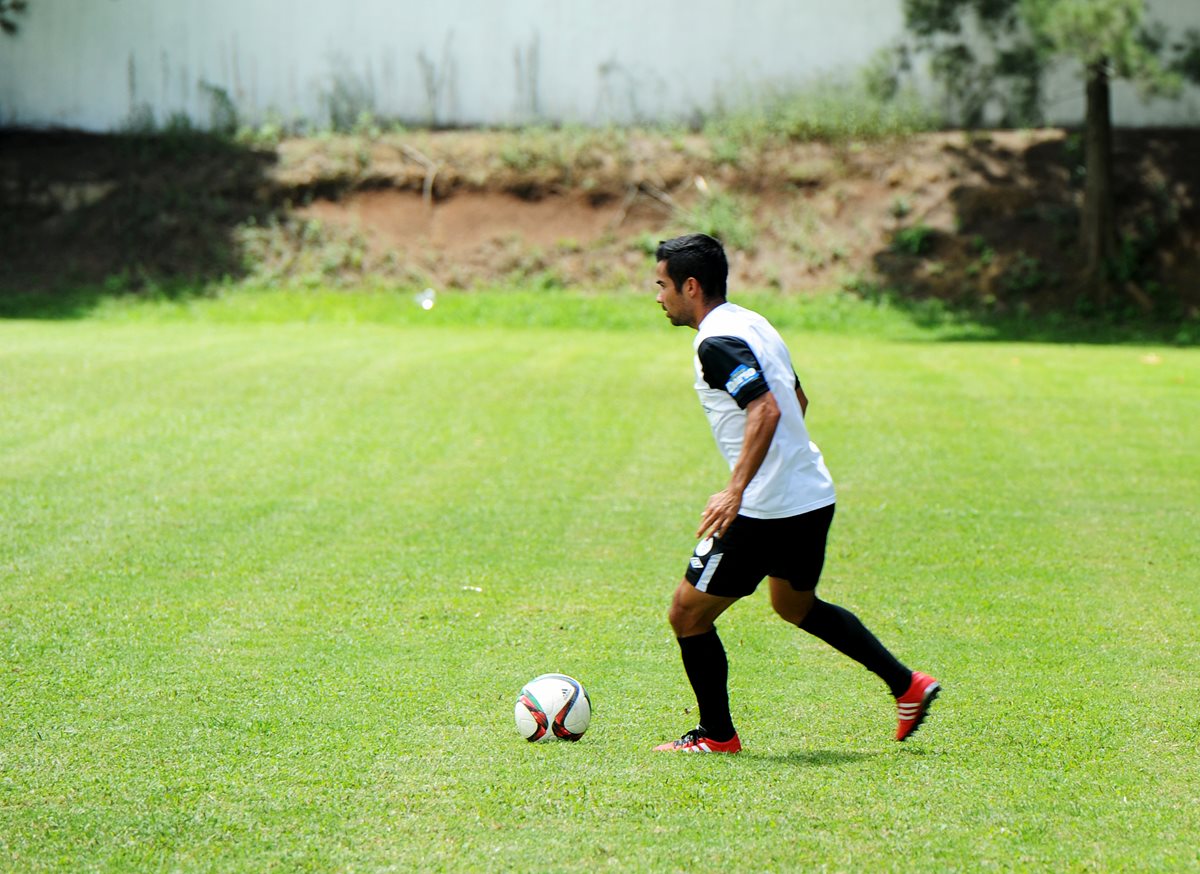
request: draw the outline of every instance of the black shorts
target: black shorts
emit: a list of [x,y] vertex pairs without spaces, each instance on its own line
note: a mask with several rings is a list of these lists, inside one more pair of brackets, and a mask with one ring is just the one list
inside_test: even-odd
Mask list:
[[739,598],[753,593],[763,578],[769,576],[787,580],[795,590],[806,591],[815,590],[823,567],[827,536],[836,509],[831,505],[796,516],[778,519],[756,519],[739,515],[722,536],[706,539],[698,544],[691,558],[685,577],[697,590],[721,597]]

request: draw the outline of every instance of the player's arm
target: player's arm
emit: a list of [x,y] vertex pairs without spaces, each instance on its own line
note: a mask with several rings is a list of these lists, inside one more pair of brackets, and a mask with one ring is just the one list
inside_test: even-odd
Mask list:
[[801,409],[802,417],[806,414],[808,403],[808,399],[802,388],[801,384],[797,375],[794,374],[795,378],[795,393]]
[[705,380],[711,388],[726,391],[746,414],[743,442],[727,487],[710,498],[702,514],[697,537],[724,533],[736,517],[740,509],[744,492],[761,466],[773,439],[780,415],[778,404],[767,383],[761,364],[745,340],[735,337],[718,336],[706,339],[697,350]]
[[780,416],[780,411],[773,394],[769,390],[750,401],[746,408],[747,418],[743,446],[732,472],[729,484],[725,489],[710,498],[702,514],[701,523],[696,536],[702,539],[710,534],[721,535],[735,519],[740,509],[744,492],[762,465],[772,442]]

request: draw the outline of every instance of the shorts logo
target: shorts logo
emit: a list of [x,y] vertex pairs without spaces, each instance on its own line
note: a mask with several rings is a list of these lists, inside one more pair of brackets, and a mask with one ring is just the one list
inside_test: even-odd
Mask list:
[[740,365],[733,370],[726,384],[726,389],[730,395],[735,397],[744,386],[758,377],[759,373],[756,368],[745,365]]
[[695,549],[695,555],[699,557],[706,556],[713,549],[713,539],[709,537],[697,545]]
[[704,563],[702,559],[698,557],[694,556],[690,560],[691,567],[698,570],[704,568]]

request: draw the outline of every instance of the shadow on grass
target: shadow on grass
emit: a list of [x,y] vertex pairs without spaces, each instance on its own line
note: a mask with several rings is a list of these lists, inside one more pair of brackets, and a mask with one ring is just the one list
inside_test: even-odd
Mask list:
[[954,306],[938,300],[917,300],[893,293],[874,293],[865,298],[899,312],[916,327],[929,332],[930,339],[940,342],[1017,342],[1090,345],[1157,345],[1200,346],[1200,318],[1181,315],[1172,319],[1158,318],[1125,306],[1101,315],[1071,313],[1054,310],[1038,313],[1026,312],[1019,309],[1015,312],[997,312],[977,307]]
[[157,297],[179,298],[194,294],[211,282],[238,279],[246,274],[234,236],[239,225],[270,220],[281,202],[267,175],[276,154],[242,146],[225,138],[189,131],[177,134],[100,136],[74,132],[0,131],[0,285],[0,318],[68,319],[84,315],[103,299],[146,289]]

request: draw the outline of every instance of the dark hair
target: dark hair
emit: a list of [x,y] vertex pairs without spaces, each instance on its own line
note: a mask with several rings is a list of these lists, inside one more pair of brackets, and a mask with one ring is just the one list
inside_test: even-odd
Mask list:
[[726,287],[728,271],[728,262],[721,243],[709,235],[695,233],[660,242],[656,251],[656,261],[666,261],[666,271],[677,289],[681,290],[688,277],[695,278],[701,287],[706,300],[724,300],[726,296]]

